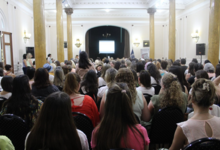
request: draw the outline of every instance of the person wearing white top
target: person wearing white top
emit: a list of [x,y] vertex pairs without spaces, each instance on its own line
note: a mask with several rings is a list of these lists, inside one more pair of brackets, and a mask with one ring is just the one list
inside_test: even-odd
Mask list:
[[71,150],[78,150],[80,149],[85,150],[89,150],[89,146],[87,138],[85,134],[81,131],[76,129],[75,122],[74,124],[71,108],[71,104],[70,100],[69,95],[63,92],[55,92],[47,97],[41,109],[39,116],[32,129],[26,137],[25,144],[25,150],[31,150],[48,149]]
[[138,76],[138,81],[140,86],[136,88],[136,89],[140,91],[144,94],[148,94],[153,96],[154,94],[155,96],[155,90],[152,86],[151,88],[151,77],[148,71],[144,70],[143,69],[140,73],[139,78]]
[[110,68],[106,71],[105,76],[105,80],[107,83],[107,85],[98,89],[98,94],[97,95],[98,99],[102,98],[106,90],[110,87],[115,83],[115,77],[117,73],[117,70],[113,68]]

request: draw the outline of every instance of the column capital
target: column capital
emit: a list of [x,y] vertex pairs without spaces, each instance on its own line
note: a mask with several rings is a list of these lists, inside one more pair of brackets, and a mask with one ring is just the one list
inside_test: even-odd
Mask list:
[[65,11],[67,15],[71,15],[73,12],[73,8],[65,8]]
[[156,8],[148,8],[147,10],[149,14],[154,14],[156,12]]

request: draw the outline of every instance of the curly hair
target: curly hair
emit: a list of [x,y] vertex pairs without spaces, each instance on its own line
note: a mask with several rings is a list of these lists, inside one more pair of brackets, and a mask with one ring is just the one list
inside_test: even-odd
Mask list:
[[122,82],[127,83],[128,86],[130,90],[131,94],[132,102],[135,103],[136,99],[136,95],[137,95],[135,82],[133,74],[134,73],[130,72],[132,71],[126,68],[122,68],[120,69],[119,69],[115,79],[117,83],[118,82]]
[[212,81],[202,78],[197,80],[196,80],[194,84],[192,86],[192,94],[191,101],[195,102],[198,106],[206,108],[210,106],[214,103],[215,93],[216,90],[213,83],[212,82]]
[[160,95],[160,104],[161,108],[167,107],[168,106],[172,106],[181,107],[184,103],[184,99],[182,95],[182,89],[177,77],[174,74],[170,73],[166,73],[162,78],[162,83],[164,87],[164,89],[162,93]]

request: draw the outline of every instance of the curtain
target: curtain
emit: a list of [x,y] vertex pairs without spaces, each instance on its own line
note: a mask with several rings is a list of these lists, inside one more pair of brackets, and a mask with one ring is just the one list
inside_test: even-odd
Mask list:
[[124,34],[124,41],[125,39],[124,46],[124,56],[125,58],[129,58],[130,56],[130,41],[129,34],[127,30],[123,30],[125,31]]
[[87,31],[86,36],[86,43],[85,41],[86,47],[86,52],[88,56],[89,59],[89,31]]

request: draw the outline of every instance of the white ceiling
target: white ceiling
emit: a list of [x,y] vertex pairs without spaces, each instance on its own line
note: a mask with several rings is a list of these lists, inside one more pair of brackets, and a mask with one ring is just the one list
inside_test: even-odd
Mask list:
[[[102,18],[103,17],[111,18],[112,17],[131,17],[140,18],[144,17],[144,18],[149,16],[146,9],[149,8],[153,7],[157,8],[157,11],[155,15],[157,18],[161,18],[168,14],[169,4],[169,0],[63,0],[63,7],[71,7],[75,10],[72,16],[74,18],[82,18],[86,17],[87,18],[98,17]],[[48,19],[50,17],[55,17],[56,9],[56,0],[44,0],[45,4],[45,11]],[[192,3],[200,0],[176,0],[176,9],[178,10],[182,10]],[[33,5],[33,0],[25,0],[28,4]],[[108,8],[109,12],[105,12]]]

